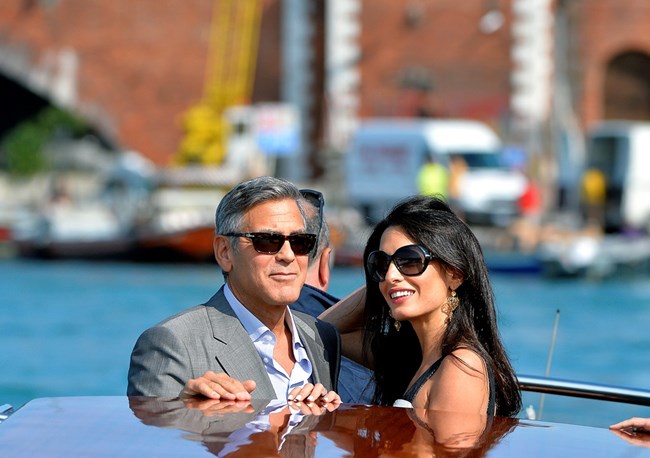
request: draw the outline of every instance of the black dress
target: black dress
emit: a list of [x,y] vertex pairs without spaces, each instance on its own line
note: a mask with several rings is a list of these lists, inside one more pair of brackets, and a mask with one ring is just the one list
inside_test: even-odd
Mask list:
[[[445,356],[443,356],[433,363],[407,390],[402,398],[395,401],[395,406],[405,407],[412,406],[412,402],[426,381],[433,376],[440,366]],[[489,398],[487,410],[487,415],[493,415],[495,406],[494,381],[494,377],[490,366],[486,364],[488,379]]]

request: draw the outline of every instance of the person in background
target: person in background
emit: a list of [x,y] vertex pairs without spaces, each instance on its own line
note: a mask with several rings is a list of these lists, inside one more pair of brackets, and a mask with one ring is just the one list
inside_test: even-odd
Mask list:
[[340,338],[332,326],[305,314],[290,311],[288,304],[296,301],[306,278],[309,253],[314,249],[317,235],[306,230],[302,196],[297,188],[289,182],[271,177],[259,177],[238,184],[223,197],[216,210],[215,257],[224,274],[225,284],[207,303],[186,310],[145,331],[138,340],[132,353],[128,377],[127,395],[174,397],[202,396],[213,399],[244,401],[254,398],[301,401],[340,402],[340,397],[333,390],[337,387],[340,358]]
[[[330,280],[331,259],[330,234],[329,227],[324,217],[324,196],[318,191],[302,188],[301,193],[307,202],[305,206],[307,217],[307,231],[318,235],[316,247],[309,255],[307,275],[305,283],[296,302],[290,305],[291,309],[303,312],[316,317],[340,300],[327,292]],[[345,357],[341,358],[341,366],[337,391],[341,398],[342,402],[348,403],[371,404],[374,390],[371,371],[365,367]]]
[[316,248],[308,255],[308,265],[305,283],[296,302],[290,305],[291,308],[316,317],[326,309],[340,300],[327,292],[329,286],[331,274],[331,262],[332,250],[330,246],[329,226],[324,218],[324,198],[321,192],[309,189],[301,189],[300,191],[305,201],[304,205],[306,212],[306,223],[307,231],[317,235]]
[[607,196],[607,181],[603,171],[596,168],[591,168],[586,170],[582,178],[581,187],[581,195],[582,211],[585,224],[592,225],[604,230],[605,218],[605,211]]
[[462,219],[464,219],[462,204],[463,184],[464,178],[468,170],[468,165],[461,153],[455,153],[450,156],[449,167],[449,185],[448,202],[452,210]]
[[508,229],[509,233],[513,236],[516,248],[525,252],[532,252],[537,248],[541,240],[543,208],[542,201],[542,193],[537,181],[529,172],[524,170],[523,172],[526,179],[526,187],[517,202],[518,217],[513,221]]
[[418,192],[422,195],[429,196],[437,196],[446,199],[448,195],[449,185],[449,175],[447,170],[445,167],[432,157],[429,157],[426,163],[422,165],[422,166],[418,172],[417,181]]
[[320,316],[335,325],[341,333],[344,355],[373,366],[376,385],[374,401],[382,405],[394,405],[446,411],[505,416],[516,416],[521,408],[521,396],[515,374],[498,332],[493,292],[479,242],[466,224],[461,221],[442,199],[414,195],[397,204],[384,219],[377,224],[369,238],[364,253],[366,284]]

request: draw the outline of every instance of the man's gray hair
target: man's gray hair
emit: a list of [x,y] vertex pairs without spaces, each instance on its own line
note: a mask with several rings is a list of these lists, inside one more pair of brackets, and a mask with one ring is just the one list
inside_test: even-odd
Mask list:
[[217,206],[215,218],[215,226],[216,234],[236,233],[242,231],[243,220],[247,212],[256,205],[269,201],[287,199],[295,199],[303,218],[303,224],[306,220],[303,199],[299,190],[292,182],[269,176],[261,176],[240,183],[230,190],[223,198]]

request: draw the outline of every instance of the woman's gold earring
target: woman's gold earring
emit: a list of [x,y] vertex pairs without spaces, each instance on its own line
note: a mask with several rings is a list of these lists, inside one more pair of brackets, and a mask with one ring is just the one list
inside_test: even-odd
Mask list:
[[401,328],[401,322],[393,318],[392,310],[389,308],[389,316],[394,319],[394,321],[393,325],[396,331],[399,332]]
[[459,305],[459,300],[455,290],[451,290],[451,296],[448,297],[446,301],[441,307],[442,312],[447,315],[446,322],[448,323],[452,320],[453,313]]

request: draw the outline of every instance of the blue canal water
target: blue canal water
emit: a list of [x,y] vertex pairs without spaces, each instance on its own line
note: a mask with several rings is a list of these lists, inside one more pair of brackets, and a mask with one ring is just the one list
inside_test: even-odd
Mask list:
[[[130,352],[137,337],[143,330],[169,315],[207,300],[222,283],[221,273],[215,265],[170,265],[97,262],[44,262],[12,259],[0,261],[0,404],[8,403],[17,407],[36,397],[90,395],[124,395]],[[545,373],[557,310],[561,312],[549,374],[555,377],[650,389],[650,278],[641,277],[593,282],[583,280],[549,280],[537,275],[496,274],[492,275],[500,317],[500,330],[518,374],[541,375]],[[547,396],[543,399],[542,420],[603,426],[632,415],[650,416],[650,408]],[[362,282],[362,271],[354,268],[336,268],[333,273],[331,293],[342,297]],[[524,403],[532,405],[539,414],[541,397],[537,394],[525,394]]]

